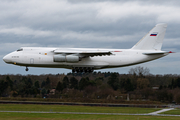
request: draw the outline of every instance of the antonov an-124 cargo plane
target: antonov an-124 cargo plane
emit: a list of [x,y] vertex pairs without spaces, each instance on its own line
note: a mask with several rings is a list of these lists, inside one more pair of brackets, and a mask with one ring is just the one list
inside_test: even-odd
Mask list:
[[161,49],[164,37],[166,31],[167,25],[167,24],[162,23],[164,24],[158,24],[148,33],[136,44],[130,49],[99,49],[77,48],[56,48],[28,47],[23,47],[5,56],[3,59],[6,63],[11,64],[22,66],[26,66],[26,71],[28,71],[28,67],[38,67],[59,68],[63,68],[72,69],[72,72],[93,72],[93,70],[108,68],[122,67],[127,66],[133,65],[146,62],[160,58],[167,55],[172,52],[161,51]]

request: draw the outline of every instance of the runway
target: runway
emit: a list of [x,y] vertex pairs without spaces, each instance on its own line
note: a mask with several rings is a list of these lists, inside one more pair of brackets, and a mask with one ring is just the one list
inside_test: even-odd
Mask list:
[[173,110],[173,108],[168,108],[170,109],[163,109],[155,112],[143,114],[136,114],[122,113],[95,113],[81,112],[57,112],[49,111],[51,112],[36,111],[0,111],[0,112],[13,113],[31,113],[29,114],[34,113],[38,113],[45,114],[43,113],[48,114],[81,114],[86,115],[84,114],[91,115],[129,115],[144,116],[176,116],[180,117],[180,115],[176,115],[164,114],[159,114],[159,113],[171,110]]

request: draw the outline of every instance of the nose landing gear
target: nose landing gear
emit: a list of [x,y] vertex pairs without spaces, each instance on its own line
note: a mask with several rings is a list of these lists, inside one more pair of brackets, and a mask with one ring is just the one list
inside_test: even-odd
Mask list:
[[28,71],[29,70],[27,66],[26,67],[25,71]]
[[73,67],[72,69],[72,73],[76,73],[74,72],[79,73],[91,73],[95,70],[94,69],[93,67]]

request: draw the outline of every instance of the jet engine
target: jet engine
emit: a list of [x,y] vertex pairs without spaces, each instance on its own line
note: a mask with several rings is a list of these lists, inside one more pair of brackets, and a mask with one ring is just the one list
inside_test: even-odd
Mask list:
[[54,55],[54,62],[68,62],[73,63],[81,61],[80,60],[79,56],[71,55],[64,55],[66,56],[60,55]]

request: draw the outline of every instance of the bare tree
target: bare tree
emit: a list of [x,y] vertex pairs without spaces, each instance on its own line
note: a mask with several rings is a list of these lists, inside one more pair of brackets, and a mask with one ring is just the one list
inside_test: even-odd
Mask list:
[[140,66],[136,66],[138,67],[132,68],[129,70],[129,74],[131,74],[139,77],[143,77],[150,74],[150,70],[146,67],[146,68]]

